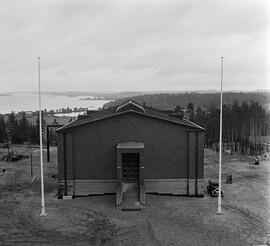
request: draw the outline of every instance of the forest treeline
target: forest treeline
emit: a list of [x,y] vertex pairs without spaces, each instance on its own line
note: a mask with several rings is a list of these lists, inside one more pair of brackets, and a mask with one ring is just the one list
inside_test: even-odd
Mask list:
[[[269,136],[269,125],[270,117],[269,113],[270,97],[270,92],[253,92],[245,93],[227,92],[223,94],[223,137],[222,141],[225,143],[234,143],[234,146],[241,146],[241,148],[252,147],[249,138],[251,136]],[[137,102],[151,107],[162,109],[170,109],[181,108],[183,111],[186,119],[196,123],[206,129],[205,140],[205,144],[210,146],[219,141],[220,107],[220,93],[197,93],[164,94],[155,94],[138,96],[130,98]],[[119,105],[121,103],[129,99],[125,98],[106,104],[105,106]]]
[[[39,113],[37,113],[38,118],[37,116],[36,123],[32,124],[27,120],[25,112],[22,112],[22,117],[18,120],[15,116],[14,112],[10,113],[6,122],[3,116],[4,115],[0,115],[0,143],[6,143],[23,144],[27,142],[27,143],[34,144],[39,144]],[[57,144],[56,143],[56,136],[55,129],[50,129],[50,143],[53,145]],[[41,116],[42,121],[43,133],[43,137],[44,139],[46,123],[44,119],[44,113],[42,113],[42,118]],[[55,119],[53,123],[54,124],[58,125],[58,123]]]
[[[248,103],[244,100],[240,105],[236,99],[232,104],[223,104],[223,116],[222,121],[223,125],[222,130],[222,141],[225,143],[240,143],[241,147],[249,145],[251,144],[249,142],[250,136],[268,136],[270,131],[269,126],[270,112],[263,108],[258,102],[252,101]],[[210,103],[207,107],[201,108],[199,105],[196,109],[191,101],[187,106],[183,109],[185,113],[185,117],[189,120],[194,122],[206,129],[205,141],[208,146],[219,141],[220,117],[220,108],[218,104]],[[257,143],[259,143],[259,139]]]

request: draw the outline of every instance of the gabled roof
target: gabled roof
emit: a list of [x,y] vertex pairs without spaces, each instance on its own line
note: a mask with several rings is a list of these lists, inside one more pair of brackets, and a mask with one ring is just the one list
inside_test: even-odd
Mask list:
[[185,119],[176,117],[171,117],[176,115],[171,113],[170,115],[171,111],[165,110],[161,110],[154,108],[146,106],[142,106],[142,105],[132,100],[128,100],[120,105],[107,108],[108,109],[103,109],[89,115],[85,115],[82,119],[75,120],[62,127],[57,130],[59,132],[72,129],[79,126],[102,120],[124,114],[128,113],[132,113],[146,116],[147,117],[158,119],[173,123],[179,124],[186,127],[193,129],[204,131],[204,128],[196,124]]

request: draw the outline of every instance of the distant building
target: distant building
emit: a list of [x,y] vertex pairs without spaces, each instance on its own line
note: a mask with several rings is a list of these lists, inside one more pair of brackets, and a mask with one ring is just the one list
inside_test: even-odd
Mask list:
[[112,107],[95,112],[91,111],[88,115],[79,116],[78,120],[71,122],[58,130],[58,161],[59,191],[63,191],[63,195],[80,196],[95,194],[116,193],[116,206],[121,209],[130,208],[141,208],[147,205],[146,193],[181,195],[203,197],[204,175],[204,133],[205,129],[183,118],[183,114],[178,112],[158,110],[151,107],[143,106],[134,101],[130,100],[120,105]]

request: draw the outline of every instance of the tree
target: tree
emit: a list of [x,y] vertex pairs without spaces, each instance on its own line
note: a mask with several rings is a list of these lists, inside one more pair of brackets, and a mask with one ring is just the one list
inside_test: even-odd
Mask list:
[[20,121],[19,122],[18,129],[18,133],[19,139],[18,139],[20,143],[24,143],[25,141],[29,140],[29,134],[30,134],[29,130],[30,130],[29,128],[29,124],[27,118],[26,120],[26,115],[24,111],[22,114],[22,117]]
[[183,108],[181,106],[177,105],[174,110],[175,113],[183,113],[184,114]]
[[210,139],[211,142],[218,142],[219,138],[219,123],[220,119],[219,118],[220,114],[220,110],[215,103],[211,102],[207,107],[206,112],[206,117],[205,122],[207,131],[207,135],[208,139]]
[[241,138],[240,134],[241,130],[241,127],[239,123],[240,108],[237,100],[234,100],[231,110],[232,120],[232,142],[235,142],[235,153],[237,150],[237,143]]
[[187,106],[185,115],[187,119],[193,122],[194,120],[194,116],[195,114],[194,109],[194,105],[191,101]]
[[242,134],[241,132],[242,137],[247,139],[247,138],[250,134],[249,120],[250,114],[250,108],[247,102],[243,102],[241,106],[241,114],[240,116],[242,124]]
[[6,137],[7,137],[6,134],[6,124],[4,120],[4,118],[2,115],[0,118],[0,142],[2,142],[2,143],[6,141],[7,140]]
[[29,127],[29,138],[31,143],[34,144],[39,144],[39,129],[37,129],[36,125],[30,124]]
[[18,143],[18,121],[16,120],[14,112],[12,112],[9,116],[7,122],[7,129],[9,133],[9,139],[14,143]]
[[205,113],[200,106],[198,107],[197,108],[195,112],[194,121],[194,122],[199,125],[205,127]]

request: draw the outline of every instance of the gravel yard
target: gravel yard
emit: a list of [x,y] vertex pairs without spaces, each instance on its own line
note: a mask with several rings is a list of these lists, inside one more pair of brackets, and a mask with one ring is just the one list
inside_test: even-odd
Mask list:
[[[30,158],[26,158],[16,162],[8,162],[0,161],[0,245],[128,245],[166,245],[170,246],[185,245],[270,245],[270,195],[269,191],[270,165],[270,160],[261,160],[260,165],[254,165],[253,157],[224,153],[222,168],[222,189],[224,193],[222,200],[222,209],[223,215],[216,215],[218,197],[210,197],[206,189],[208,179],[217,180],[218,176],[218,153],[205,148],[205,191],[204,198],[191,198],[179,196],[171,196],[146,194],[147,208],[141,211],[127,212],[115,210],[115,195],[80,197],[70,200],[58,200],[55,196],[57,192],[57,179],[53,179],[51,175],[57,173],[57,153],[56,148],[52,148],[50,164],[44,161],[45,201],[47,216],[40,217],[41,210],[40,201],[40,176],[39,149],[23,147],[11,147],[18,152],[27,155],[33,154],[33,176],[37,175],[33,183],[30,173]],[[232,184],[225,183],[227,174],[232,174]],[[7,153],[7,149],[0,149],[0,157]]]

